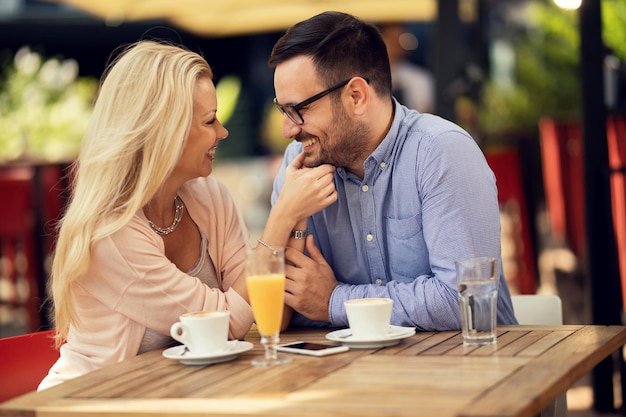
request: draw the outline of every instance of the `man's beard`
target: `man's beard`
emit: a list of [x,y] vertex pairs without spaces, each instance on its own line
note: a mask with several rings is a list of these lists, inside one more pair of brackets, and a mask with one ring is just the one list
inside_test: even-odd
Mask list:
[[318,138],[317,144],[319,151],[317,158],[310,153],[305,152],[305,158],[304,165],[307,167],[314,167],[324,164],[330,164],[336,167],[351,167],[356,163],[363,160],[367,155],[362,154],[367,150],[366,146],[370,131],[369,127],[363,123],[354,122],[347,116],[342,106],[338,105],[333,107],[335,116],[331,123],[332,133],[326,133],[323,138]]

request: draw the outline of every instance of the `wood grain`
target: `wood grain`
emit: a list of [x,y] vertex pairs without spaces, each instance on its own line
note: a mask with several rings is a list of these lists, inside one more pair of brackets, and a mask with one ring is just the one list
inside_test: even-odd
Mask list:
[[[508,326],[499,328],[497,345],[465,348],[459,332],[419,332],[394,346],[377,349],[353,349],[348,352],[324,357],[294,356],[291,364],[267,368],[250,366],[251,358],[262,354],[258,333],[253,329],[245,338],[256,346],[231,362],[200,366],[187,366],[162,357],[161,351],[149,352],[112,366],[91,373],[39,393],[30,393],[0,405],[0,416],[229,416],[297,416],[301,417],[330,416],[378,417],[387,416],[469,416],[501,416],[532,417],[605,358],[626,343],[626,326]],[[282,342],[301,340],[325,343],[329,329],[296,329],[281,334]]]

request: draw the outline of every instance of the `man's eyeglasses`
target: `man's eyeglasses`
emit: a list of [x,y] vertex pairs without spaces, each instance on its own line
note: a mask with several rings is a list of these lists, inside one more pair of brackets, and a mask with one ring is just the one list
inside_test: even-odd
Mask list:
[[304,124],[304,120],[301,114],[300,115],[300,110],[306,106],[322,98],[332,92],[348,84],[351,79],[348,79],[321,92],[301,102],[294,105],[283,105],[277,102],[276,98],[274,98],[274,103],[280,112],[288,117],[292,121],[296,124],[300,125]]

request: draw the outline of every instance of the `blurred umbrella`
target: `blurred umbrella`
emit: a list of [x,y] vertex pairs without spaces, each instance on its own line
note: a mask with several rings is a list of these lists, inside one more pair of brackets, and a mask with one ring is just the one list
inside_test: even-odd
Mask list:
[[110,26],[129,21],[152,20],[165,20],[185,30],[204,36],[224,36],[277,31],[284,30],[295,23],[327,10],[337,10],[353,14],[363,19],[374,22],[408,22],[431,21],[437,16],[437,0],[232,0],[220,2],[211,2],[204,0],[111,0],[96,1],[91,0],[43,0],[49,2],[65,4],[105,20]]

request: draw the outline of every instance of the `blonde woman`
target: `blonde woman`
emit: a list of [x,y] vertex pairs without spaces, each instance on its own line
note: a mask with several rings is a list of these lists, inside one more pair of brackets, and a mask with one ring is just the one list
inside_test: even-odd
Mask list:
[[[230,195],[222,184],[209,176],[219,142],[229,135],[216,116],[218,105],[210,67],[201,56],[180,47],[152,41],[141,41],[124,49],[105,71],[91,120],[74,168],[73,196],[60,226],[52,271],[51,288],[55,309],[54,317],[60,356],[40,385],[40,390],[146,351],[171,345],[169,327],[185,312],[204,310],[227,310],[231,311],[230,338],[241,338],[254,322],[245,285],[244,263],[247,246],[247,232]],[[307,217],[335,201],[332,165],[303,170],[301,158],[291,166],[287,185],[271,212],[260,242],[274,246],[294,245],[292,230],[305,226]]]

